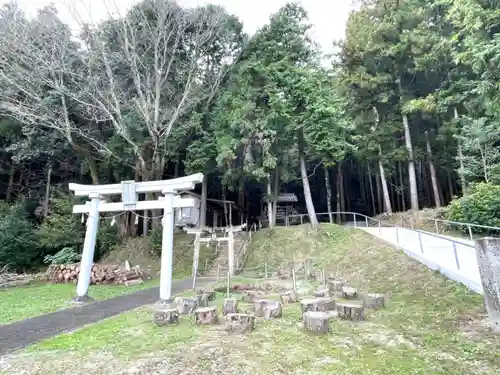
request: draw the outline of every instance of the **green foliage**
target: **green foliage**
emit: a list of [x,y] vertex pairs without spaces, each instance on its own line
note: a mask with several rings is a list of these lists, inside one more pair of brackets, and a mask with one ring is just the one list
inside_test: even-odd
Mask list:
[[0,217],[0,269],[6,266],[8,270],[19,271],[30,269],[35,265],[41,261],[40,257],[40,249],[37,240],[35,228],[28,218],[23,206],[18,204],[8,208],[2,203],[2,214]]
[[[453,221],[489,226],[493,226],[500,227],[500,185],[496,185],[483,182],[473,185],[468,195],[454,200],[450,204],[447,208],[445,215],[446,219]],[[488,230],[479,228],[471,228],[477,233],[488,233]],[[460,230],[463,230],[465,234],[468,234],[466,227],[460,226]]]
[[50,198],[49,203],[50,211],[48,217],[43,220],[38,230],[38,237],[41,245],[45,250],[47,254],[53,254],[67,247],[72,248],[80,253],[83,245],[84,233],[85,227],[81,224],[80,217],[72,213],[72,208],[76,201],[72,196],[57,194]]
[[73,248],[69,247],[65,247],[53,255],[45,255],[43,262],[46,264],[58,264],[75,263],[81,259],[81,255],[76,252]]

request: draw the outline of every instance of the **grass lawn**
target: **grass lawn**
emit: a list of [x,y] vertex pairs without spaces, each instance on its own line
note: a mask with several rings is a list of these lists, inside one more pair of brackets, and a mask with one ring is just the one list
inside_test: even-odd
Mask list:
[[[15,288],[0,289],[0,325],[9,323],[55,311],[59,309],[71,307],[68,302],[76,295],[76,284],[54,284],[34,283],[29,285]],[[123,264],[127,259],[134,265],[140,265],[152,275],[153,279],[142,284],[127,287],[120,285],[105,285],[91,286],[88,293],[97,300],[101,300],[136,291],[160,285],[158,280],[160,260],[151,249],[147,238],[139,237],[131,239],[108,255],[103,261],[106,264]],[[176,234],[174,238],[174,266],[173,275],[174,279],[183,279],[191,276],[193,253],[194,247],[192,246],[193,236],[182,232]],[[214,250],[203,245],[200,250],[200,267],[204,267],[205,263],[213,260]]]
[[[55,311],[59,309],[71,307],[70,301],[75,296],[76,290],[76,284],[56,284],[34,283],[29,285],[13,288],[8,288],[0,291],[0,324],[5,324]],[[158,280],[153,280],[136,285],[127,287],[122,285],[102,285],[90,286],[89,291],[89,295],[98,300],[110,298],[127,293],[131,293],[140,290],[158,285]]]
[[[158,328],[151,323],[151,311],[144,307],[67,334],[48,339],[0,361],[0,374],[81,375],[94,373],[123,374],[208,374],[269,375],[273,374],[402,375],[457,375],[498,374],[500,369],[500,337],[488,332],[482,297],[430,270],[400,252],[388,247],[364,232],[324,224],[316,233],[306,227],[284,228],[261,231],[254,237],[248,267],[259,266],[264,260],[270,267],[279,268],[310,259],[316,268],[323,268],[365,291],[388,293],[387,308],[368,312],[365,322],[330,321],[331,333],[319,336],[305,333],[302,327],[300,308],[297,304],[286,305],[281,319],[257,321],[256,331],[246,335],[227,335],[222,326],[202,327],[194,325],[190,317],[183,317],[179,326]],[[251,307],[241,303],[243,312]],[[221,305],[222,294],[215,303]],[[272,291],[269,298],[278,298]]]

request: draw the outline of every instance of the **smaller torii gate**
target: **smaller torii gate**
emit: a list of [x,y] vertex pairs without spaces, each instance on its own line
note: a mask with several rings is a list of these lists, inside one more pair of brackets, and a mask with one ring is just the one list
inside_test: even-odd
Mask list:
[[[174,208],[193,207],[195,201],[191,198],[181,198],[174,195],[181,190],[193,190],[196,184],[203,181],[204,175],[200,173],[169,180],[145,182],[123,181],[119,184],[95,185],[83,185],[70,183],[69,188],[77,196],[86,196],[90,198],[90,202],[82,205],[75,205],[72,213],[88,213],[88,218],[76,294],[74,302],[83,302],[91,299],[88,295],[88,289],[90,282],[91,270],[93,262],[100,212],[113,212],[143,210],[163,209],[162,245],[160,283],[160,301],[171,301],[173,253],[174,219]],[[160,192],[165,196],[153,201],[138,201],[138,193]],[[122,202],[107,203],[102,199],[106,196],[121,195]]]

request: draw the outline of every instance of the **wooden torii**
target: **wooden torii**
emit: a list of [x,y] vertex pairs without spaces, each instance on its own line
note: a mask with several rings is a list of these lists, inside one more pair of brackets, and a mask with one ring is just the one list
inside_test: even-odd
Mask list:
[[[90,202],[82,205],[75,205],[72,213],[88,213],[88,217],[85,238],[81,260],[76,296],[73,301],[82,302],[91,299],[88,295],[88,291],[94,255],[100,212],[113,212],[143,210],[164,209],[163,219],[160,285],[160,301],[167,302],[171,300],[173,253],[174,219],[174,208],[194,207],[195,203],[193,198],[181,198],[175,195],[178,191],[194,189],[195,185],[203,181],[203,174],[199,173],[188,176],[167,180],[145,182],[123,181],[119,184],[95,185],[83,185],[70,183],[69,188],[77,196],[86,196],[90,198]],[[138,193],[160,192],[164,195],[157,200],[147,201],[138,201]],[[103,200],[104,196],[119,195],[123,198],[121,202],[108,203]]]
[[[193,288],[195,288],[199,264],[199,256],[201,243],[209,243],[215,241],[219,243],[223,242],[227,242],[228,248],[228,267],[231,278],[235,273],[235,254],[234,243],[235,245],[234,233],[243,231],[246,227],[246,223],[241,225],[228,227],[216,228],[185,228],[185,231],[190,234],[195,234],[192,278],[193,276]],[[228,234],[228,236],[218,237],[215,236],[216,231],[221,231]],[[212,236],[204,238],[201,237],[203,233],[213,234]]]

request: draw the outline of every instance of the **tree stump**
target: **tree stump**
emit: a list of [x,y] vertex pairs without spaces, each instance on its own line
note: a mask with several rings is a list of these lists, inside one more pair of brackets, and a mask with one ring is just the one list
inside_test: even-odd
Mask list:
[[336,302],[336,301],[335,297],[320,297],[315,299],[320,302],[318,306],[319,310],[316,311],[321,311],[323,312],[335,310]]
[[314,296],[317,297],[328,297],[330,296],[329,289],[327,288],[319,288],[314,292]]
[[336,280],[328,280],[327,282],[327,286],[332,296],[341,296],[343,291],[343,288],[345,284],[345,282]]
[[305,330],[315,333],[329,333],[329,318],[330,318],[328,314],[324,312],[311,311],[307,311],[304,315],[304,326]]
[[301,301],[301,310],[303,314],[310,311],[317,312],[323,312],[331,310],[335,308],[335,297],[320,297],[322,298],[309,299],[305,299]]
[[212,301],[215,300],[216,296],[216,292],[213,290],[209,288],[200,288],[196,290],[196,294],[199,295],[207,295],[208,301]]
[[229,314],[225,316],[225,327],[226,331],[233,333],[243,333],[252,331],[255,327],[255,316],[247,314],[242,314],[239,313],[235,314]]
[[197,308],[194,313],[195,313],[195,322],[198,324],[215,324],[218,322],[217,309],[215,306],[210,306],[212,307],[207,307]]
[[281,302],[274,300],[269,300],[262,299],[254,301],[253,306],[254,315],[258,317],[264,317],[268,319],[272,317],[273,318],[277,318],[282,316],[282,306]]
[[179,324],[179,314],[175,306],[168,307],[170,306],[154,306],[153,309],[154,313],[153,318],[153,322],[158,326],[164,326],[172,324]]
[[208,307],[208,299],[209,295],[207,294],[197,294],[196,296],[197,302],[197,306],[200,307]]
[[364,307],[361,303],[351,302],[336,302],[336,306],[338,314],[338,317],[345,320],[360,321],[364,320]]
[[176,307],[180,315],[183,315],[192,314],[194,311],[198,306],[198,302],[196,298],[186,297],[176,297],[174,301]]
[[226,298],[223,303],[222,310],[222,314],[225,315],[230,314],[234,314],[238,313],[238,300],[233,298]]
[[280,296],[281,301],[283,304],[294,303],[299,301],[299,296],[297,292],[293,290],[292,291],[288,291],[284,293]]
[[385,295],[383,294],[373,293],[369,293],[364,296],[363,301],[364,305],[366,308],[375,309],[385,307]]
[[255,290],[244,290],[242,294],[242,301],[247,302],[252,302],[257,299],[260,299],[263,295],[263,293],[259,291]]
[[358,296],[358,292],[356,288],[348,287],[344,286],[342,289],[342,294],[343,298],[350,299],[356,299]]

